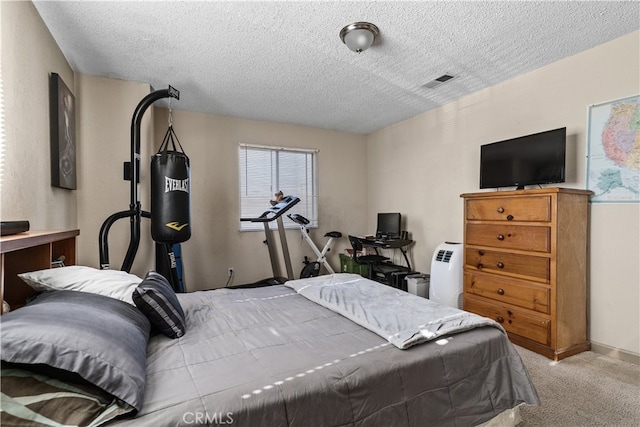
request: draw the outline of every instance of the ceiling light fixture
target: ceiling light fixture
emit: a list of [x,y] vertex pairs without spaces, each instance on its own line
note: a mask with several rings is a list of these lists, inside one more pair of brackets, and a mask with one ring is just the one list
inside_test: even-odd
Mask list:
[[379,30],[377,26],[371,23],[365,22],[358,22],[345,26],[340,32],[340,37],[344,44],[351,50],[357,53],[360,53],[367,49],[371,46],[379,32]]

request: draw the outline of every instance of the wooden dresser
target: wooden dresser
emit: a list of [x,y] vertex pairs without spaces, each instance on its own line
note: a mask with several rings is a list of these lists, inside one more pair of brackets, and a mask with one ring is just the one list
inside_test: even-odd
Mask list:
[[8,302],[13,310],[25,304],[25,299],[33,293],[32,289],[16,275],[21,273],[50,268],[52,261],[64,255],[66,265],[73,265],[76,261],[76,238],[79,234],[79,230],[66,230],[62,231],[33,231],[7,236],[0,237],[0,250],[1,254],[0,265],[0,298]]
[[464,204],[464,309],[495,320],[505,328],[512,342],[553,359],[557,360],[591,349],[587,336],[587,255],[589,202],[591,191],[557,188],[463,194]]

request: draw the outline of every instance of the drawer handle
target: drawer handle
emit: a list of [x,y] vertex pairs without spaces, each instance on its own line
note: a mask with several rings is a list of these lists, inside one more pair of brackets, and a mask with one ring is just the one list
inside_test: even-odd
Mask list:
[[478,269],[482,269],[483,268],[483,264],[482,263],[478,263],[477,266]]
[[498,213],[504,213],[504,208],[500,207],[498,207],[497,210]]
[[504,236],[503,234],[498,234],[497,237],[498,240],[503,241],[505,237]]
[[514,216],[512,215],[508,215],[507,218],[508,221],[512,221],[514,218]]
[[497,262],[496,265],[499,269],[503,269],[504,267],[504,263],[500,262]]
[[500,316],[498,316],[496,320],[498,323],[502,323],[504,322],[504,318]]
[[504,295],[505,291],[501,288],[499,288],[498,287],[497,292],[499,295]]

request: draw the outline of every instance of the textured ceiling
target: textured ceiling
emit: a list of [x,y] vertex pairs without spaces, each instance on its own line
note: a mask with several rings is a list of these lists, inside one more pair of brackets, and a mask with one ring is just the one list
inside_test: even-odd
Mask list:
[[[148,83],[157,89],[173,86],[181,91],[181,99],[171,105],[177,109],[362,133],[370,133],[466,95],[546,65],[631,32],[640,28],[640,2],[594,2],[470,1],[290,2],[168,1],[158,2],[86,1],[78,2],[34,1],[35,6],[75,72]],[[372,47],[360,55],[349,50],[339,39],[340,28],[356,21],[367,21],[378,25],[381,34]],[[423,85],[445,73],[453,74],[456,78],[431,90]]]

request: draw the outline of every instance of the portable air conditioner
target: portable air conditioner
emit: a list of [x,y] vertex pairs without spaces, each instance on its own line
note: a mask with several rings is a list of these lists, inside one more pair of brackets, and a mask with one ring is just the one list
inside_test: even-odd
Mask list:
[[463,245],[459,243],[446,242],[439,245],[436,249],[433,255],[431,266],[429,293],[429,299],[444,305],[462,309],[463,289]]

